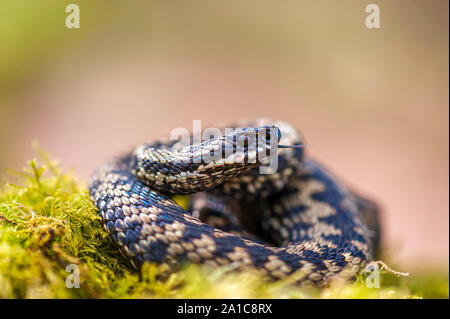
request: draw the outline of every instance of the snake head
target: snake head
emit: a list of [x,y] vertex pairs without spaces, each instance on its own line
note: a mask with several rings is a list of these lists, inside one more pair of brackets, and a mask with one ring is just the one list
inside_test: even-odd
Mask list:
[[281,137],[280,129],[274,125],[251,128],[244,128],[225,130],[225,134],[194,145],[189,145],[176,149],[161,148],[156,144],[145,144],[137,148],[134,153],[132,168],[134,174],[145,183],[162,191],[174,193],[191,193],[206,190],[216,186],[255,167],[269,165],[272,156],[277,156],[277,147]]

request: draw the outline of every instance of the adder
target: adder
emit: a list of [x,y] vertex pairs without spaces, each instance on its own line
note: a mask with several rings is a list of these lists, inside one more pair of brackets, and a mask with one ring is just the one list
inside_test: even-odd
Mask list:
[[[135,150],[107,161],[96,170],[89,181],[89,191],[107,230],[123,253],[137,269],[145,262],[165,263],[175,266],[188,262],[208,265],[212,267],[227,267],[236,271],[247,268],[256,268],[275,279],[283,278],[295,272],[301,274],[296,281],[305,285],[323,285],[336,276],[344,274],[352,276],[362,270],[373,258],[380,239],[379,217],[377,205],[348,188],[336,177],[315,160],[305,154],[303,138],[295,128],[285,122],[260,119],[245,124],[231,126],[233,130],[199,143],[186,145],[166,138],[138,146]],[[191,194],[189,207],[184,208],[173,200],[173,196]],[[268,167],[276,155],[277,168],[268,175],[260,172]]]

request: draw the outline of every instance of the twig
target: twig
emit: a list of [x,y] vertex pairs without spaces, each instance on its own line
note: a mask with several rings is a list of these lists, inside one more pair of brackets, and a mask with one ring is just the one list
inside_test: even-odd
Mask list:
[[389,272],[394,274],[398,276],[402,276],[406,277],[409,276],[409,273],[406,273],[393,270],[385,263],[382,261],[375,261],[371,262],[374,263],[380,266],[380,270],[386,269]]

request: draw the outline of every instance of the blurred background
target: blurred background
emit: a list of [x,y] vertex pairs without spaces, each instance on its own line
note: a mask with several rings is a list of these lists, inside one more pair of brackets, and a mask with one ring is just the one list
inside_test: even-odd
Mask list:
[[[380,6],[381,29],[367,29],[365,25],[367,1],[155,1],[24,1],[2,0],[0,5],[0,174],[4,184],[7,168],[20,169],[34,154],[29,144],[36,138],[42,147],[60,159],[64,168],[74,168],[79,179],[86,182],[90,174],[104,159],[137,144],[168,134],[175,127],[192,128],[192,120],[199,119],[206,126],[243,118],[270,117],[289,121],[301,130],[307,139],[309,154],[319,159],[349,184],[380,203],[383,208],[384,244],[391,261],[407,270],[416,265],[443,265],[440,269],[448,272],[449,244],[449,82],[448,1],[373,1]],[[81,29],[67,29],[65,6],[74,2],[80,7]]]

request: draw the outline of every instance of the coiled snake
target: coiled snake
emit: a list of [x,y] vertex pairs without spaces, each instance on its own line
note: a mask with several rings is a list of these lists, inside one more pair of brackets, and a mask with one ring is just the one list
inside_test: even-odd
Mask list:
[[[340,181],[314,160],[304,156],[304,148],[283,148],[282,144],[303,145],[300,133],[287,123],[262,119],[238,126],[248,129],[239,129],[194,145],[184,145],[165,139],[149,144],[140,145],[132,152],[112,159],[100,166],[90,179],[89,186],[90,195],[98,208],[105,226],[123,253],[138,269],[145,261],[178,265],[184,261],[214,266],[229,266],[233,269],[252,267],[260,269],[276,280],[299,270],[299,282],[306,285],[325,283],[337,274],[359,272],[372,258],[379,240],[378,210],[375,204],[343,186]],[[276,147],[278,154],[278,169],[273,174],[260,174],[260,167],[267,167],[260,154],[267,154]],[[193,194],[187,211],[171,199],[172,194]],[[221,155],[206,162],[206,155]]]

